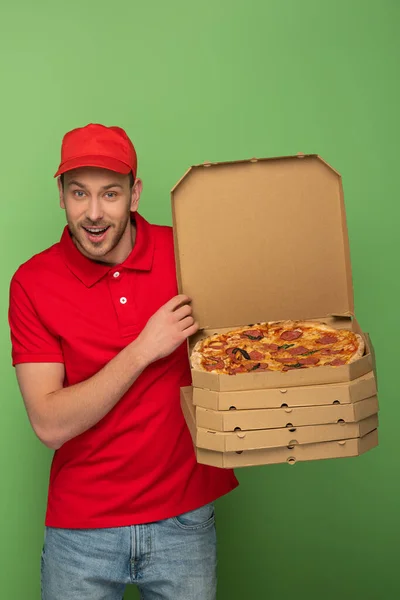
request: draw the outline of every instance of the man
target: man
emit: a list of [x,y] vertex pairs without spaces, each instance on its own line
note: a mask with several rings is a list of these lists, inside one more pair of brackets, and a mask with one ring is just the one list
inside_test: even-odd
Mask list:
[[179,389],[191,382],[185,340],[197,331],[189,298],[177,294],[172,231],[167,227],[150,225],[137,211],[143,182],[136,177],[137,159],[134,147],[123,129],[93,124],[68,132],[62,141],[61,164],[57,172],[60,202],[68,220],[60,242],[30,259],[17,270],[11,282],[9,315],[13,363],[30,422],[40,440],[55,451],[51,469],[42,562],[42,600],[121,600],[126,584],[137,584],[143,600],[214,600],[216,580],[216,544],[213,501],[238,485],[233,472],[197,465],[189,433],[180,410]]

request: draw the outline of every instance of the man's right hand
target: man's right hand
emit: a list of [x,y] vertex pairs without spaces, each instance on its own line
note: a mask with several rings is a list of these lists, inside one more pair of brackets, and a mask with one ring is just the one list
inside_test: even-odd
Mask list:
[[149,320],[143,330],[133,344],[138,348],[139,353],[148,364],[152,363],[171,354],[177,348],[189,337],[198,331],[199,326],[194,320],[192,314],[191,299],[184,295],[177,295],[160,308]]

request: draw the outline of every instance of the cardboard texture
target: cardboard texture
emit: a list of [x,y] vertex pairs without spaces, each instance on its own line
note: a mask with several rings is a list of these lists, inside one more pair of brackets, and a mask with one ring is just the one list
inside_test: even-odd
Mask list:
[[281,429],[261,430],[233,433],[212,432],[201,428],[197,428],[195,442],[196,447],[222,452],[227,452],[285,447],[289,448],[298,445],[344,440],[362,437],[378,427],[378,415],[374,415],[357,423],[322,425],[298,427],[294,433],[285,428]]
[[354,315],[354,305],[350,261],[341,176],[316,155],[290,157],[198,165],[191,168],[172,190],[174,228],[176,239],[179,287],[192,298],[195,314],[201,328],[229,328],[266,320],[295,319],[309,319],[334,315]]
[[[362,333],[355,317],[349,248],[341,176],[317,155],[300,156],[208,164],[191,167],[172,191],[172,209],[179,290],[193,298],[194,315],[202,330],[190,343],[189,352],[199,337],[251,323],[284,319],[316,319],[338,328],[345,327]],[[373,366],[370,346],[366,337],[367,354],[351,365],[293,370],[283,373],[255,373],[233,377],[192,370],[193,386],[218,391],[228,391],[287,387],[352,381],[371,371]]]
[[192,437],[196,458],[199,463],[222,468],[231,468],[284,463],[293,464],[297,462],[337,458],[355,457],[372,449],[378,445],[378,429],[365,433],[375,422],[376,416],[368,419],[359,425],[359,431],[362,437],[357,437],[335,441],[328,441],[313,443],[298,444],[281,447],[232,451],[220,451],[202,448],[196,446],[198,431],[192,410],[189,410],[183,389],[181,395],[181,401],[186,421]]
[[262,465],[285,463],[292,464],[305,461],[339,458],[346,458],[358,456],[374,448],[378,445],[378,429],[375,430],[361,438],[356,438],[348,440],[326,442],[314,444],[298,445],[292,449],[284,448],[279,448],[260,450],[254,450],[244,451],[239,454],[232,452],[225,453],[199,448],[195,449],[197,461],[202,464],[223,468],[233,468]]
[[[193,429],[192,437],[196,447],[221,452],[234,452],[248,450],[295,446],[299,444],[306,444],[330,441],[337,441],[364,436],[378,427],[378,416],[375,414],[359,422],[351,423],[338,423],[325,425],[305,426],[294,428],[283,428],[264,430],[225,432],[217,432],[198,427]],[[181,395],[181,405],[186,422],[195,423],[195,409],[192,403],[190,388],[183,388]]]
[[233,431],[237,429],[245,430],[268,429],[287,427],[298,427],[308,425],[330,424],[341,422],[352,422],[359,421],[377,413],[379,409],[377,396],[372,397],[352,404],[327,406],[263,409],[232,411],[214,411],[200,407],[196,407],[196,426],[216,431]]
[[282,388],[220,392],[194,387],[193,392],[193,403],[198,406],[214,410],[245,409],[252,409],[311,406],[341,404],[349,404],[376,395],[377,391],[376,380],[372,371],[366,375],[348,383],[328,384],[324,385]]

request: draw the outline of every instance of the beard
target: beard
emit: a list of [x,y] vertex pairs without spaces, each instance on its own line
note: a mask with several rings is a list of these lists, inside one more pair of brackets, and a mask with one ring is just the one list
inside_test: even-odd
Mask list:
[[[67,221],[70,233],[73,240],[78,249],[87,257],[93,260],[101,262],[106,262],[105,258],[117,248],[130,224],[130,211],[122,220],[113,223],[101,221],[95,222],[91,222],[86,219],[81,222],[75,222],[71,221],[67,213]],[[101,228],[106,229],[102,235],[96,236],[89,233],[88,228]]]

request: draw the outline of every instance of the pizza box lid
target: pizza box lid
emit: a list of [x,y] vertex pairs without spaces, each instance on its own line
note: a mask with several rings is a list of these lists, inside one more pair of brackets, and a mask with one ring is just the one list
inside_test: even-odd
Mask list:
[[319,156],[300,154],[293,156],[196,165],[191,167],[173,188],[171,194],[178,284],[180,292],[192,297],[194,315],[201,329],[233,327],[264,321],[287,319],[309,319],[335,315],[351,317],[354,313],[354,306],[350,254],[341,176]]

